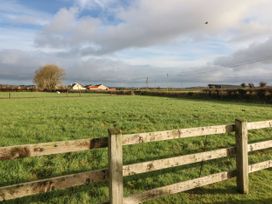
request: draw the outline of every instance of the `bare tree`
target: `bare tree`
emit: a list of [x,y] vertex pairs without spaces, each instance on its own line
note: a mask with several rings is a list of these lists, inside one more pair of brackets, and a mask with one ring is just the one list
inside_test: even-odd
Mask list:
[[248,86],[251,88],[255,88],[255,85],[253,83],[249,83]]
[[55,89],[57,85],[61,84],[62,80],[64,76],[64,70],[56,65],[52,64],[47,64],[37,70],[36,71],[34,76],[33,81],[37,86],[38,88],[42,90],[46,89],[51,90]]

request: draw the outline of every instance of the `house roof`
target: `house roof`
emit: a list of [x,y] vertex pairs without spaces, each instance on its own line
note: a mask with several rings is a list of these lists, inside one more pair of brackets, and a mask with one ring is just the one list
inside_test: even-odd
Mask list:
[[90,85],[92,86],[87,86],[93,88],[97,88],[101,85]]
[[79,85],[83,87],[85,86],[77,82],[76,82],[72,84],[72,87],[76,85]]
[[208,84],[208,86],[214,86],[227,87],[241,87],[241,85],[237,85],[227,84]]
[[102,84],[98,84],[96,85],[89,85],[86,87],[98,88],[99,86],[103,86],[108,87]]

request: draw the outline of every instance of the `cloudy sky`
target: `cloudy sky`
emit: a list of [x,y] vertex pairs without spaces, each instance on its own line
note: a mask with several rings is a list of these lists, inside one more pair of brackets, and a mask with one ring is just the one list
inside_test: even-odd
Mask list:
[[0,83],[11,83],[15,84],[32,83],[33,74],[36,69],[45,64],[57,64],[66,70],[65,83],[70,83],[76,81],[87,83],[101,82],[106,84],[120,86],[144,86],[148,76],[149,86],[181,87],[203,85],[210,83],[228,83],[257,82],[264,81],[272,83],[272,21],[272,0],[230,0],[226,1],[210,0],[52,0],[48,1],[26,0],[0,0]]

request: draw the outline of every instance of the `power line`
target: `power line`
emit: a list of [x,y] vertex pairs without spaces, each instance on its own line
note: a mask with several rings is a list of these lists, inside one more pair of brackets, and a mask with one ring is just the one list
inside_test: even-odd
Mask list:
[[[272,58],[272,56],[266,56],[264,57],[251,59],[251,60],[246,61],[235,64],[225,65],[220,65],[229,68],[233,68],[245,65],[254,64],[256,63],[266,61],[271,59],[267,59],[270,57]],[[179,76],[184,75],[190,75],[195,74],[193,75],[209,74],[218,70],[205,70],[201,69],[203,70],[191,70],[180,72],[178,74]],[[132,79],[137,81],[131,82],[129,81],[125,83],[144,83],[145,81],[147,88],[150,81],[149,78],[149,76],[146,77],[142,76],[144,77],[139,77]],[[166,73],[166,83],[169,83],[169,75],[170,74]],[[226,75],[226,73],[223,74]]]
[[[256,64],[254,63],[263,62],[271,59],[268,59],[268,57],[272,57],[272,56],[267,56],[260,58],[256,58],[250,61],[246,61],[235,64],[229,65],[223,65],[224,67],[233,68],[245,65]],[[212,71],[202,70],[204,71],[198,70],[199,71],[195,70],[191,70],[193,71],[184,72],[180,72],[180,74],[184,74],[184,75],[188,74],[186,75],[193,73],[191,72],[195,72],[197,74],[207,74],[211,72]]]

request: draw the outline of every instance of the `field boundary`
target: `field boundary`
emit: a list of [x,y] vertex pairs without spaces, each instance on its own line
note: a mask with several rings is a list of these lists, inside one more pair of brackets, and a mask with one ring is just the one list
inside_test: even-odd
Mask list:
[[[249,178],[248,177],[249,173],[258,171],[272,167],[272,160],[249,165],[248,162],[248,153],[251,152],[272,148],[272,140],[248,144],[248,131],[272,127],[272,120],[256,122],[247,122],[242,120],[236,119],[234,124],[192,128],[153,132],[122,135],[121,131],[117,129],[110,129],[108,137],[97,138],[35,144],[20,145],[5,147],[0,147],[0,160],[10,160],[41,156],[74,152],[87,151],[100,148],[108,148],[109,167],[105,169],[90,171],[39,180],[23,183],[0,187],[0,201],[9,200],[42,193],[84,185],[91,183],[109,181],[110,203],[115,204],[139,203],[166,195],[174,194],[210,184],[220,182],[235,177],[237,181],[237,190],[241,193],[248,193]],[[235,132],[236,146],[192,154],[126,165],[123,165],[123,154],[122,149],[124,145],[133,145],[137,144],[195,137],[233,133]],[[123,177],[146,173],[200,162],[212,160],[236,155],[236,171],[222,172],[174,184],[169,185],[135,194],[128,197],[123,197]]]

